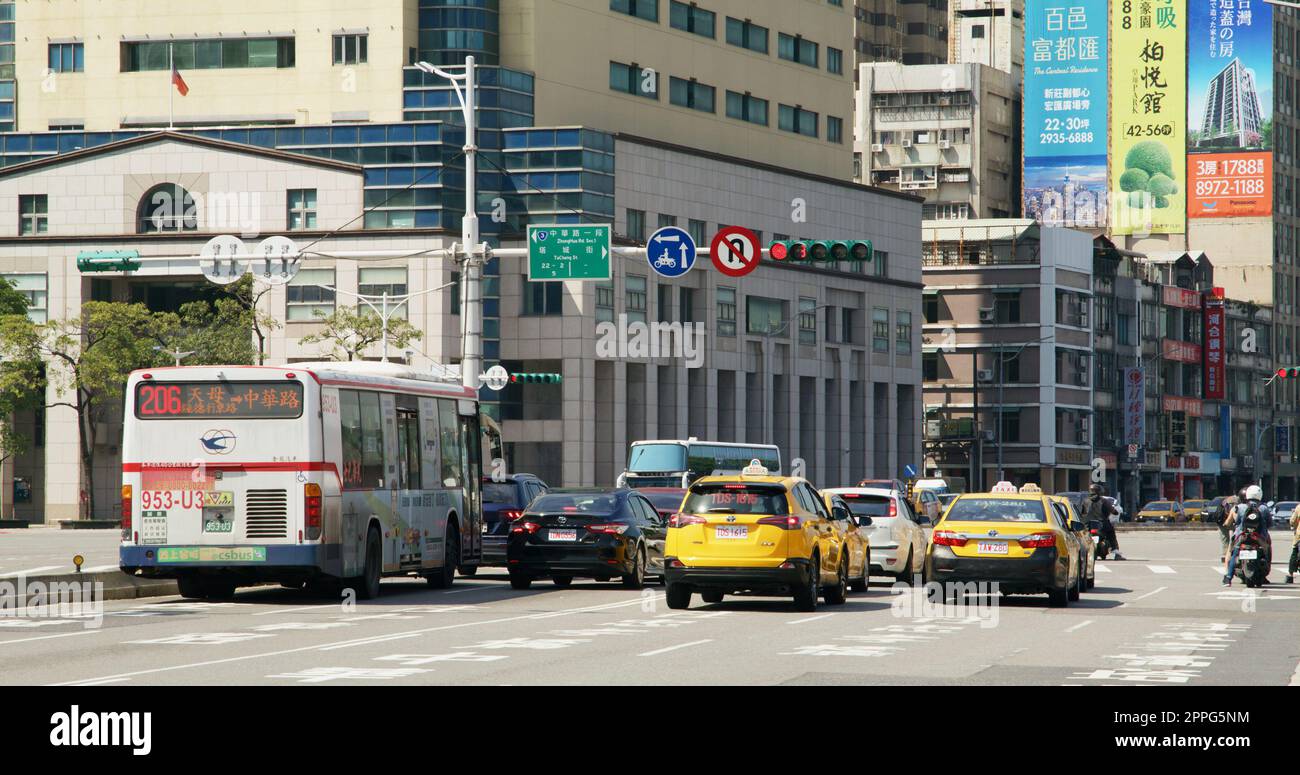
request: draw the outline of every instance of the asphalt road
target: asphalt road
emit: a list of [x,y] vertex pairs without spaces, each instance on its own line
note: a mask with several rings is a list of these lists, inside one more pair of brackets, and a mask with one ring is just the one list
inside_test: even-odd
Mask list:
[[542,580],[527,592],[512,591],[500,573],[458,579],[452,590],[431,590],[418,580],[386,580],[379,600],[349,605],[275,587],[244,589],[229,603],[195,603],[173,598],[109,602],[98,628],[71,618],[0,618],[0,684],[121,685],[320,684],[622,684],[905,684],[1168,685],[1300,683],[1300,586],[1275,585],[1260,591],[1220,587],[1217,533],[1123,534],[1128,561],[1103,563],[1096,588],[1065,609],[1048,608],[1045,597],[977,598],[965,609],[924,610],[920,595],[880,583],[837,607],[821,605],[815,613],[797,613],[784,598],[734,597],[710,606],[695,597],[690,611],[669,611],[658,585],[641,592],[581,580],[563,591]]
[[24,529],[0,529],[0,577],[22,575],[31,576],[74,572],[73,556],[80,554],[84,557],[83,572],[114,570],[118,569],[118,550],[121,534],[118,529],[76,530],[64,530],[54,526],[34,526]]

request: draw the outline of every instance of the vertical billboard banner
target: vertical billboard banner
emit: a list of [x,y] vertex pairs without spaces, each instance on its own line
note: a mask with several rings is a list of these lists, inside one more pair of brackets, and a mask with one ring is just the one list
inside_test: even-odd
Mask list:
[[1110,162],[1111,232],[1124,235],[1185,233],[1186,220],[1186,122],[1187,0],[1114,0],[1111,17],[1112,64],[1110,92],[1112,125]]
[[1124,410],[1124,444],[1131,444],[1144,445],[1145,423],[1145,407],[1144,374],[1143,370],[1138,368],[1125,368],[1124,373],[1125,405]]
[[1272,164],[1273,82],[1272,7],[1261,0],[1189,0],[1188,45],[1188,218],[1267,216],[1272,214]]
[[1203,370],[1204,374],[1204,399],[1209,400],[1225,400],[1226,367],[1224,346],[1226,319],[1224,299],[1207,297],[1205,305],[1204,324]]
[[1104,227],[1107,215],[1107,26],[1107,0],[1049,0],[1025,5],[1024,170],[1023,204],[1026,215],[1048,225]]

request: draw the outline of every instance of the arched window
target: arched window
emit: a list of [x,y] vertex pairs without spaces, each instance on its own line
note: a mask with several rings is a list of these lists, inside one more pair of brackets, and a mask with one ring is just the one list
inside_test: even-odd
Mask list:
[[197,231],[198,223],[196,203],[192,195],[179,185],[168,183],[153,187],[141,198],[137,213],[137,227],[138,233]]

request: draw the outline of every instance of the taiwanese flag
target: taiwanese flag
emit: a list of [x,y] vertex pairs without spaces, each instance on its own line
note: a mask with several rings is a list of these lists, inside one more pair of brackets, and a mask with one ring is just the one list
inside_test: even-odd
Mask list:
[[188,86],[178,70],[173,65],[172,72],[172,83],[180,93],[182,96],[186,96],[189,90]]

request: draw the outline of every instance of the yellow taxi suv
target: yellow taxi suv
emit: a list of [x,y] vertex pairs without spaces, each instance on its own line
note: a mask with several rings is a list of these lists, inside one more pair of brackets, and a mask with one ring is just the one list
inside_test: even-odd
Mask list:
[[959,589],[956,584],[996,583],[1003,594],[1047,594],[1053,607],[1066,607],[1072,597],[1077,599],[1081,569],[1079,543],[1072,533],[1082,529],[1078,524],[1063,525],[1054,515],[1053,502],[1036,485],[1027,484],[1018,491],[1010,482],[999,482],[990,493],[962,494],[954,500],[934,529],[926,558],[926,579],[943,585],[946,597]]
[[819,493],[803,478],[772,475],[755,460],[738,475],[703,476],[690,486],[679,512],[669,520],[664,557],[667,605],[672,609],[688,609],[693,594],[698,592],[706,603],[719,603],[725,595],[741,592],[791,596],[800,611],[815,611],[819,595],[832,605],[845,603],[850,585],[865,589],[869,552],[848,511],[841,503],[829,508]]

